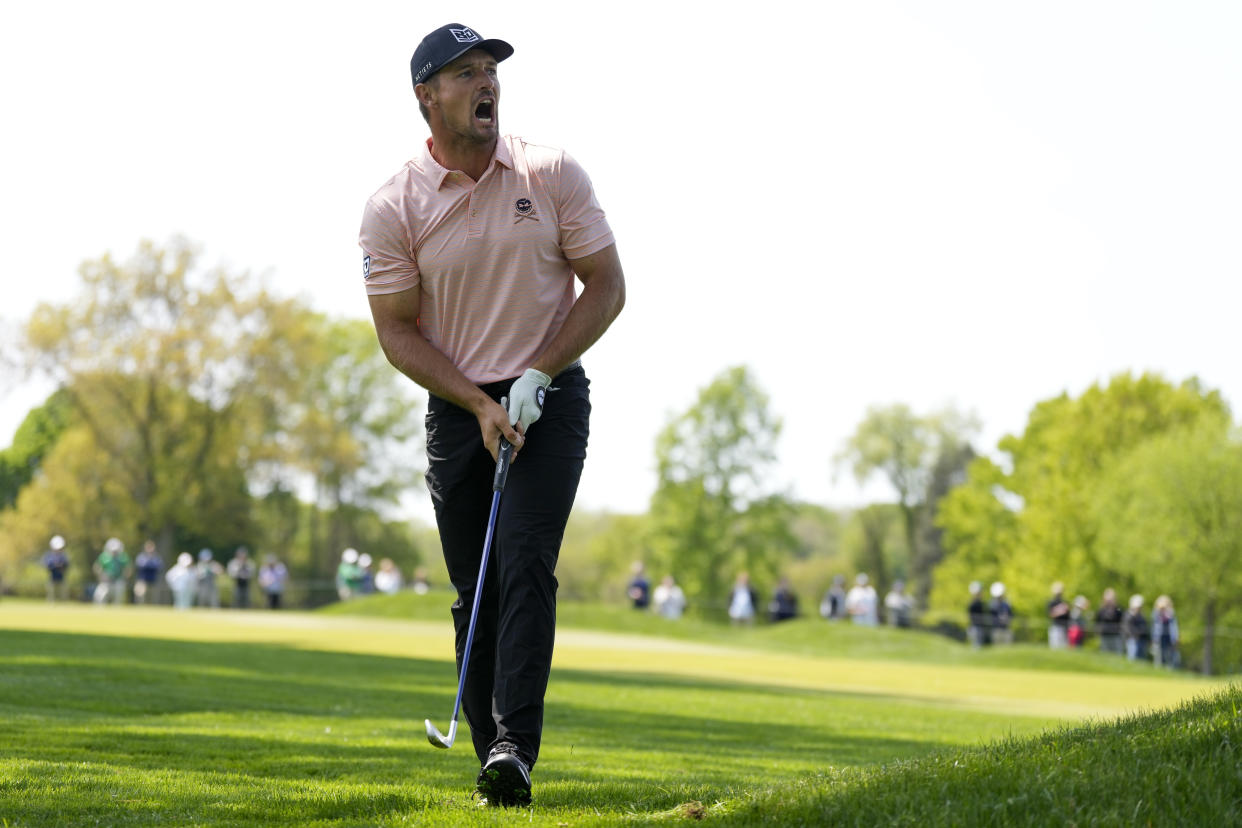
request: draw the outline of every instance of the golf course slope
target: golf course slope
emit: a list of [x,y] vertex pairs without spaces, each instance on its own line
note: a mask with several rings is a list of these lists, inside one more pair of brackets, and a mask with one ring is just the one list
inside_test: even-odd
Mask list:
[[1239,825],[1242,813],[1242,690],[1237,687],[1168,710],[1083,726],[1057,728],[1041,736],[999,741],[979,748],[946,752],[871,768],[845,768],[755,792],[749,796],[705,807],[703,803],[682,804],[673,814],[703,818],[720,825],[768,824],[817,826],[874,825],[899,826],[960,825],[1003,826],[1100,825],[1205,826]]
[[1035,644],[981,652],[935,636],[894,630],[865,630],[808,619],[743,631],[696,621],[674,626],[615,607],[565,607],[557,642],[532,808],[506,812],[480,808],[471,793],[478,764],[466,737],[448,751],[427,745],[424,718],[446,729],[457,689],[447,597],[436,595],[318,612],[199,611],[0,600],[0,826],[183,826],[636,825],[696,822],[725,825],[1237,825],[1242,807],[1242,690],[1227,681],[1161,670],[1088,651],[1051,653]]

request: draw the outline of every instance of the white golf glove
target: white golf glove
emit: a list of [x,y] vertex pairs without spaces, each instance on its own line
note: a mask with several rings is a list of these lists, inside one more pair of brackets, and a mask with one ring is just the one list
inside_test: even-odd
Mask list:
[[512,385],[509,394],[508,411],[511,425],[521,424],[523,431],[540,418],[544,404],[546,392],[550,385],[552,379],[542,372],[530,367]]

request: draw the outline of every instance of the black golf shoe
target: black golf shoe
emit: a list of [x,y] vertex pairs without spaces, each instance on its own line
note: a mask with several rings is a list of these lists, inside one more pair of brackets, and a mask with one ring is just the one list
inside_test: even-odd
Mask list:
[[525,806],[531,804],[531,784],[528,766],[518,753],[514,745],[503,742],[492,748],[485,764],[481,768],[476,785],[477,794],[489,805],[502,807]]

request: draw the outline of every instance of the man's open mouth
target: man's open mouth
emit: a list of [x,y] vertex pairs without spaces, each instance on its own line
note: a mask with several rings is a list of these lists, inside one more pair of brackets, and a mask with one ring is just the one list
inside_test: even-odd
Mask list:
[[492,99],[482,99],[476,106],[474,113],[477,120],[486,123],[490,123],[494,120],[495,101]]

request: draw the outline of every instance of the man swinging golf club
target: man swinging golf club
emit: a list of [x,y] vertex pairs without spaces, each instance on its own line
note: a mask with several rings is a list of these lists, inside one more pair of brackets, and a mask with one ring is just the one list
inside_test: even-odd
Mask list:
[[[590,408],[588,381],[578,358],[604,333],[624,305],[624,277],[611,231],[583,169],[563,151],[500,134],[498,63],[513,55],[513,47],[458,23],[432,30],[419,44],[410,63],[414,92],[432,134],[412,159],[366,203],[360,235],[366,286],[379,340],[391,364],[430,392],[426,420],[428,482],[448,571],[458,599],[453,603],[460,701],[481,766],[476,788],[490,805],[525,805],[531,801],[529,770],[537,761],[554,637],[557,557],[585,458]],[[513,446],[506,489],[496,463],[502,438]],[[484,543],[495,531],[490,565],[482,568]],[[432,743],[448,747],[456,728],[446,740],[427,722]],[[472,609],[478,612],[467,661]],[[575,276],[583,288],[575,298]]]

